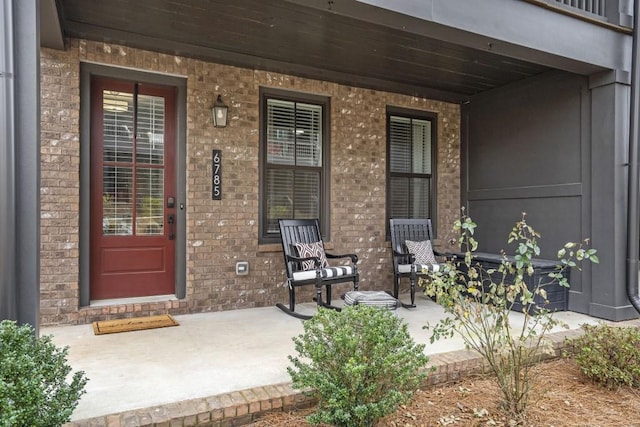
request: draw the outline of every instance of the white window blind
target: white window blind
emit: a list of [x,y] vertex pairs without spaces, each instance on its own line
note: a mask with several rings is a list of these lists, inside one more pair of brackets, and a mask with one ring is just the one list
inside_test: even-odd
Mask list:
[[432,197],[431,193],[432,165],[432,125],[431,120],[392,115],[389,118],[389,127],[388,131],[389,147],[388,218],[429,218],[431,214],[431,205]]
[[320,206],[323,160],[323,105],[269,98],[266,103],[266,178],[264,195],[266,208],[266,230],[268,235],[278,233],[278,218],[304,219],[320,217]]
[[[163,205],[164,195],[164,153],[165,99],[161,97],[113,91],[103,91],[103,165],[103,235],[164,235]],[[136,138],[132,137],[135,128]]]

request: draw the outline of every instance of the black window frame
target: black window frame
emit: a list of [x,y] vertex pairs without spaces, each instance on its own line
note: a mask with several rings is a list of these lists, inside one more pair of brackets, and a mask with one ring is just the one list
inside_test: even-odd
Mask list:
[[[425,218],[431,219],[434,235],[434,237],[437,233],[437,171],[438,159],[437,155],[438,149],[438,114],[434,112],[397,107],[387,106],[386,113],[386,166],[386,189],[385,220],[386,240],[390,240],[390,232],[389,221],[391,218],[391,178],[395,176],[406,177],[427,177],[429,180],[428,214]],[[390,128],[392,116],[395,116],[410,119],[425,120],[431,122],[431,173],[427,174],[408,172],[391,172],[391,135]]]
[[280,243],[280,234],[273,232],[268,234],[268,221],[267,196],[266,191],[268,170],[272,168],[302,170],[310,167],[291,165],[284,165],[268,164],[267,147],[267,103],[269,99],[273,99],[292,102],[317,105],[322,107],[322,160],[320,168],[319,221],[323,238],[328,241],[330,237],[330,159],[330,97],[302,92],[266,87],[260,87],[259,94],[260,101],[259,112],[259,164],[260,168],[259,199],[259,244],[267,244]]

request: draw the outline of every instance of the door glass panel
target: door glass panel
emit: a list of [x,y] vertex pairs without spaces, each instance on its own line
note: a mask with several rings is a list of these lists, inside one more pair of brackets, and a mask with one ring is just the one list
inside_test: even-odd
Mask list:
[[130,162],[132,159],[133,135],[133,94],[113,91],[103,91],[103,144],[104,142],[103,157],[104,161],[123,162]]
[[121,167],[105,166],[103,170],[103,206],[102,221],[103,235],[132,235],[133,230],[132,225],[132,169],[129,167]]
[[[138,95],[136,103],[138,113],[134,115],[134,95],[130,93],[104,90],[103,95],[103,124],[104,128],[103,143],[103,160],[104,164],[103,177],[103,234],[117,236],[133,235],[150,236],[164,234],[164,171],[162,167],[164,160],[165,101],[163,97],[144,95]],[[135,166],[140,165],[157,165],[161,168],[150,168]],[[135,231],[133,226],[134,218],[133,211],[135,205]],[[136,128],[136,138],[134,146],[133,132]],[[132,155],[135,146],[136,157]],[[132,193],[135,188],[135,198]]]
[[164,235],[164,222],[163,218],[164,206],[164,196],[163,192],[164,184],[164,170],[155,168],[137,168],[136,173],[136,235],[141,236]]
[[164,117],[165,113],[164,98],[155,96],[143,95],[138,95],[137,125],[136,158],[137,163],[156,164],[160,165],[164,163]]

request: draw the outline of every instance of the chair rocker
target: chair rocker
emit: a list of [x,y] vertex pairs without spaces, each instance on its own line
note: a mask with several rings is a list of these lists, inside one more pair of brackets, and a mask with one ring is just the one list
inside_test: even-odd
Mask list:
[[433,250],[433,233],[430,219],[390,219],[390,227],[394,276],[394,282],[393,297],[398,298],[401,278],[408,277],[410,281],[410,304],[401,303],[404,308],[410,308],[415,307],[415,291],[417,278],[424,275],[424,271],[438,271],[440,266],[435,257],[448,255]]
[[[279,219],[279,225],[289,292],[289,306],[279,303],[275,305],[288,314],[301,319],[309,319],[313,317],[295,312],[295,291],[297,287],[314,284],[316,291],[315,299],[318,307],[325,307],[339,310],[339,308],[331,305],[331,285],[346,282],[353,282],[353,289],[358,291],[359,274],[357,268],[358,257],[354,254],[333,254],[325,252],[317,219],[302,220],[292,219]],[[327,259],[350,258],[350,265],[329,266]],[[326,288],[326,302],[322,298],[322,286]]]

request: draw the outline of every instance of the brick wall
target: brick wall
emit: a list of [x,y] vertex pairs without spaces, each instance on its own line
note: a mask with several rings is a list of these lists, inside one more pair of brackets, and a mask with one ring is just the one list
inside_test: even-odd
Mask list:
[[[41,320],[43,324],[80,323],[120,316],[169,312],[173,314],[258,307],[287,301],[282,255],[277,245],[258,245],[259,87],[266,86],[324,95],[331,97],[331,245],[335,252],[356,252],[360,259],[361,289],[392,289],[390,248],[385,239],[385,114],[387,105],[438,112],[437,224],[440,241],[445,239],[460,208],[460,113],[458,105],[414,97],[359,88],[263,71],[257,71],[90,41],[70,40],[66,52],[42,49],[42,177]],[[79,308],[78,282],[79,174],[79,61],[84,61],[187,76],[187,295],[186,300],[104,307]],[[210,155],[213,148],[221,149],[223,154],[223,201],[211,201]],[[230,107],[230,122],[227,128],[213,128],[210,117],[210,107],[219,93]],[[239,260],[250,261],[249,276],[235,276],[235,262]],[[301,301],[310,300],[312,294],[311,289],[300,294]],[[336,295],[349,288],[346,284],[335,291]]]
[[42,52],[41,73],[41,252],[41,320],[43,324],[61,322],[74,323],[78,305],[79,243],[79,168],[80,162],[79,117],[80,98],[79,93],[79,65],[78,48],[65,51],[46,50]]

